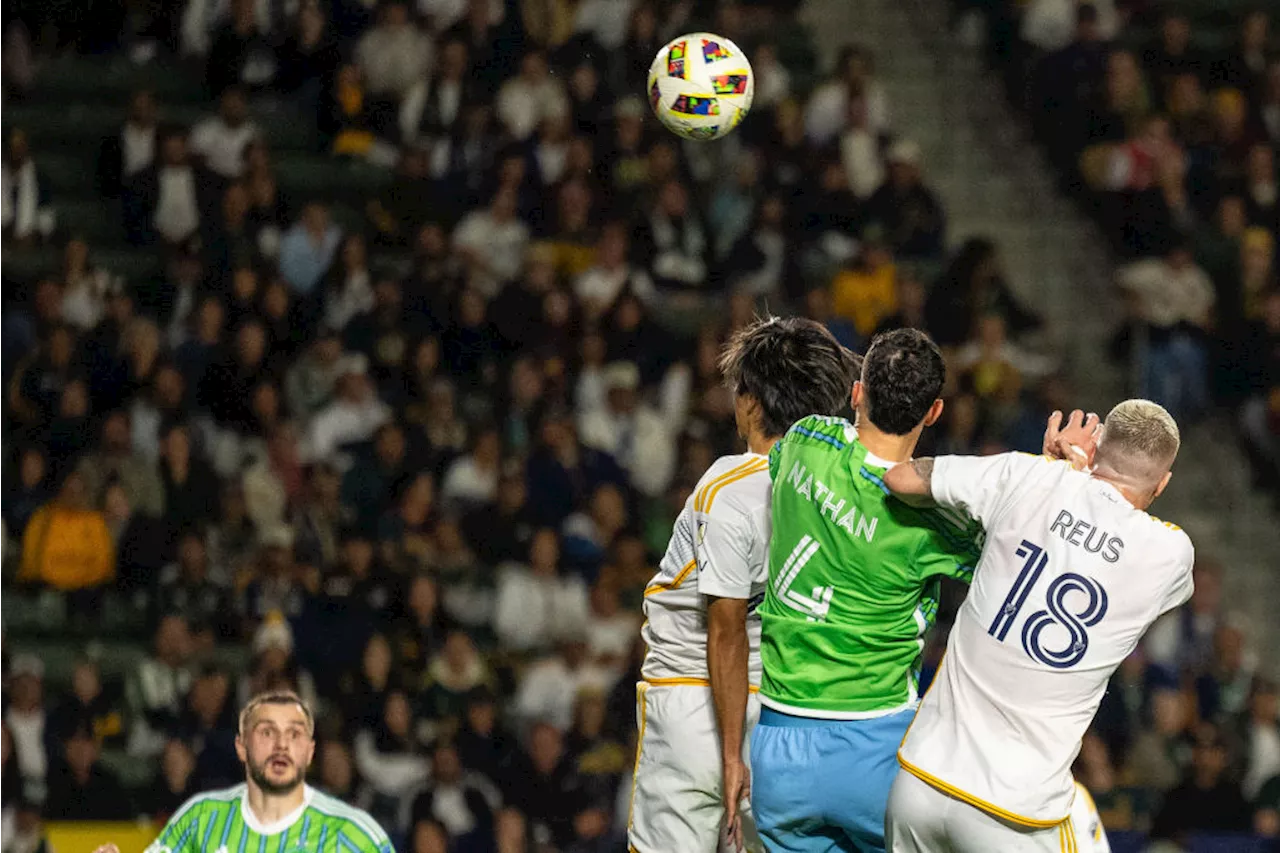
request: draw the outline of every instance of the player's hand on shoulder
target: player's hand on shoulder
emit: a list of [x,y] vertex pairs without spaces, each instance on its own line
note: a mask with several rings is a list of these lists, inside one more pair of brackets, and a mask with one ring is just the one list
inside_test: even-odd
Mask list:
[[1081,409],[1071,411],[1064,424],[1061,411],[1055,410],[1049,417],[1043,440],[1043,452],[1047,457],[1068,461],[1077,471],[1091,468],[1102,426],[1101,419],[1094,413],[1085,414]]

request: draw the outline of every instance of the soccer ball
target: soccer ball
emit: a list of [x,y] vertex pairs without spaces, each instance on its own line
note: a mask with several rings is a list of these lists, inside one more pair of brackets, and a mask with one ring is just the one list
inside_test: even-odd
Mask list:
[[751,106],[754,90],[754,77],[745,53],[730,40],[715,34],[700,32],[679,36],[659,50],[650,68],[647,87],[648,99],[658,119],[672,132],[687,139],[708,140],[720,138],[731,132],[744,118]]

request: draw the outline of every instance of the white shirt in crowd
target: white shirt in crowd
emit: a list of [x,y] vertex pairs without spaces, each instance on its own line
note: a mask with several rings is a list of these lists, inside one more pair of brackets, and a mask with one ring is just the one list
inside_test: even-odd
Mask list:
[[574,576],[541,577],[533,574],[528,568],[517,564],[509,564],[499,573],[494,616],[494,629],[500,640],[509,647],[522,651],[553,643],[563,638],[582,636],[587,626],[589,609],[587,589],[581,578]]
[[[817,145],[824,145],[835,139],[846,125],[849,112],[849,90],[847,84],[840,80],[832,80],[819,86],[811,97],[805,111],[806,136]],[[863,94],[866,102],[867,126],[873,133],[880,134],[888,131],[890,122],[887,96],[881,83],[873,80],[867,82]]]
[[627,264],[623,264],[611,270],[600,266],[592,266],[579,275],[573,285],[575,293],[582,303],[601,313],[608,310],[626,286],[644,303],[649,304],[656,295],[652,280],[646,272],[634,268]]
[[472,282],[487,299],[492,299],[506,283],[518,275],[523,265],[525,250],[529,240],[529,229],[520,219],[513,218],[505,222],[497,222],[488,209],[474,210],[465,216],[454,231],[453,242],[456,247],[469,249],[481,256],[489,267],[488,271],[474,276]]
[[309,458],[316,460],[327,458],[343,445],[370,440],[376,430],[391,419],[391,411],[388,405],[374,396],[360,403],[339,399],[331,403],[319,412],[311,423],[308,435]]
[[1026,824],[1061,821],[1069,815],[1075,791],[1071,767],[1112,675],[1156,618],[1191,598],[1193,546],[1186,533],[1132,506],[1114,487],[1062,462],[1025,454],[1009,453],[986,457],[939,457],[932,475],[932,495],[940,505],[969,513],[984,525],[986,539],[973,581],[949,637],[946,655],[898,753],[903,768],[937,789],[963,793],[966,803]]
[[163,167],[158,173],[158,200],[152,221],[156,230],[170,242],[180,242],[191,236],[199,228],[200,216],[194,171],[190,166]]
[[[1030,0],[1023,13],[1021,27],[1022,39],[1046,52],[1055,52],[1068,46],[1075,37],[1077,12],[1079,5],[1075,0]],[[1097,26],[1102,39],[1108,41],[1115,37],[1119,27],[1119,18],[1113,0],[1091,0],[1090,4],[1098,11]]]
[[197,124],[191,134],[191,149],[203,158],[208,168],[224,178],[233,179],[240,177],[244,169],[244,151],[249,144],[259,136],[259,129],[252,121],[244,121],[237,127],[229,126],[220,116],[212,116]]
[[42,781],[46,778],[47,768],[47,758],[45,738],[46,716],[43,708],[31,713],[20,712],[12,708],[5,714],[4,721],[12,736],[15,760],[22,779]]
[[561,657],[555,656],[534,664],[527,669],[517,689],[513,704],[517,718],[527,722],[546,721],[562,731],[567,731],[572,727],[574,706],[581,691],[588,690],[607,693],[612,687],[616,677],[608,670],[593,664],[585,663],[571,669]]
[[555,78],[547,77],[536,83],[532,83],[522,77],[516,77],[503,84],[499,91],[496,104],[496,114],[503,125],[516,140],[523,140],[532,135],[544,118],[564,116],[570,107],[563,88]]
[[122,167],[123,177],[127,179],[150,167],[155,160],[157,132],[155,126],[139,126],[127,121],[121,133]]
[[39,234],[47,237],[54,230],[55,222],[54,211],[40,205],[40,189],[37,169],[34,161],[29,159],[15,169],[8,162],[0,163],[0,227],[11,230],[15,238],[23,239]]
[[859,199],[868,199],[884,181],[885,171],[878,137],[868,128],[849,128],[841,137],[840,142],[841,159],[849,182],[849,189]]
[[674,474],[676,463],[675,438],[670,425],[660,414],[642,403],[633,412],[626,414],[614,412],[606,406],[587,411],[579,418],[580,439],[585,446],[610,454],[629,474],[633,484],[643,495],[656,497],[664,493]]
[[370,29],[358,40],[355,52],[355,59],[363,74],[369,93],[376,95],[387,95],[403,98],[413,86],[424,77],[431,66],[433,50],[431,39],[411,24],[398,27],[378,26]]
[[361,269],[345,276],[337,290],[326,295],[324,321],[326,326],[332,329],[343,329],[353,318],[371,310],[374,304],[374,296],[370,274],[367,270]]
[[[433,32],[441,32],[462,21],[468,13],[468,0],[417,0],[416,7],[418,14],[428,22]],[[489,0],[491,24],[501,23],[505,16],[502,0]]]
[[499,471],[497,467],[487,470],[481,468],[472,455],[464,455],[455,460],[449,467],[444,478],[441,490],[441,497],[444,502],[470,505],[491,503],[496,497],[499,479]]
[[1163,258],[1152,258],[1131,263],[1119,271],[1118,284],[1136,298],[1140,318],[1151,325],[1160,328],[1167,328],[1183,322],[1199,325],[1206,323],[1215,301],[1215,294],[1211,280],[1205,271],[1192,262],[1177,270]]
[[583,0],[578,6],[575,22],[575,32],[589,34],[606,50],[616,50],[623,45],[635,0]]
[[461,81],[440,79],[424,79],[414,84],[409,90],[402,101],[398,115],[398,122],[404,140],[425,144],[431,141],[420,132],[422,117],[430,98],[434,98],[441,123],[447,126],[452,125],[462,105],[463,89]]

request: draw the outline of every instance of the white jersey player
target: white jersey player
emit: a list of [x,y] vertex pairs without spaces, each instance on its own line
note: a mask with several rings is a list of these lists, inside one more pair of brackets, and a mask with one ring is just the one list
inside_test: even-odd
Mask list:
[[1065,462],[1023,454],[915,460],[887,473],[885,483],[898,495],[930,496],[941,505],[962,509],[982,522],[987,532],[982,556],[949,638],[946,655],[898,754],[902,768],[889,799],[887,833],[892,853],[1075,851],[1080,848],[1071,815],[1077,789],[1069,771],[1111,676],[1156,618],[1191,597],[1193,546],[1184,532],[1144,511],[1167,484],[1180,441],[1176,424],[1164,409],[1149,401],[1129,400],[1111,410],[1099,434],[1075,412],[1065,433],[1094,467],[1084,472]]
[[748,737],[758,715],[760,619],[754,613],[767,579],[771,486],[768,451],[797,419],[815,413],[832,414],[847,402],[859,366],[820,323],[801,319],[764,319],[738,332],[727,346],[720,364],[735,395],[736,420],[749,452],[720,458],[703,475],[678,517],[658,573],[645,590],[643,637],[648,647],[637,692],[638,745],[628,830],[630,850],[636,853],[711,852],[722,846],[762,849],[743,806],[750,787]]

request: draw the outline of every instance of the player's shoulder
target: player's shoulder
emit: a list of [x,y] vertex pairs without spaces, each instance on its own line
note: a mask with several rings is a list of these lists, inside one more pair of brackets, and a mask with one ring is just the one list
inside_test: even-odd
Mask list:
[[857,436],[856,430],[848,420],[838,417],[818,415],[810,415],[794,423],[778,444],[786,446],[812,447],[816,449],[842,451],[856,440]]
[[1147,512],[1141,512],[1144,531],[1158,551],[1153,556],[1169,558],[1178,563],[1189,567],[1194,561],[1194,546],[1190,537],[1180,526],[1162,519]]
[[310,789],[310,798],[308,808],[316,812],[322,819],[332,823],[339,824],[350,840],[356,844],[363,851],[390,851],[391,847],[388,835],[370,814],[316,789]]
[[213,790],[196,794],[186,801],[175,815],[179,814],[190,809],[215,807],[238,801],[244,796],[247,788],[246,783],[240,783],[231,787]]
[[694,512],[709,513],[713,510],[737,509],[750,511],[757,505],[768,503],[770,484],[768,470],[769,464],[767,456],[751,453],[722,456],[711,465],[700,479],[694,491],[691,502]]

